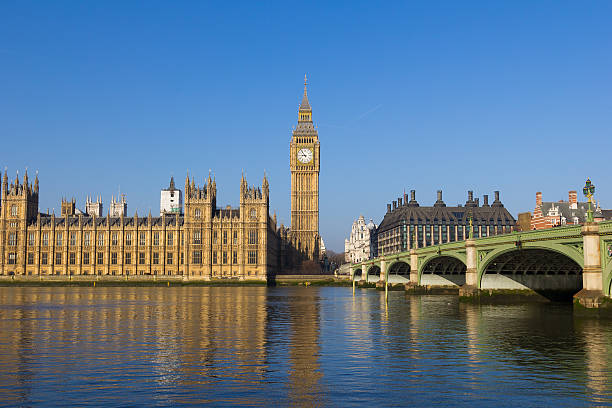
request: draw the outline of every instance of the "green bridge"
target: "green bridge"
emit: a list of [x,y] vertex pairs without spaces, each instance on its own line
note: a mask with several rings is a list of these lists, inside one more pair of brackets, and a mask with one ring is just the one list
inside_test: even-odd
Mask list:
[[403,283],[408,288],[456,287],[462,296],[475,296],[485,291],[490,294],[496,291],[508,294],[525,292],[538,293],[548,297],[571,295],[585,307],[599,307],[605,299],[611,297],[612,271],[612,222],[590,223],[523,232],[512,233],[418,248],[414,248],[409,251],[380,256],[351,266],[352,281],[379,282],[385,285]]

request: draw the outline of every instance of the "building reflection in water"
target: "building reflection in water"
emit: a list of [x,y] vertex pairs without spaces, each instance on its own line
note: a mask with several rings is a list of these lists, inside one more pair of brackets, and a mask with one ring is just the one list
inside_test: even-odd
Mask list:
[[309,407],[323,405],[323,393],[321,383],[322,375],[319,362],[320,352],[320,318],[318,290],[306,288],[296,288],[288,300],[288,305],[290,316],[290,331],[289,358],[290,362],[289,375],[289,401],[291,406]]

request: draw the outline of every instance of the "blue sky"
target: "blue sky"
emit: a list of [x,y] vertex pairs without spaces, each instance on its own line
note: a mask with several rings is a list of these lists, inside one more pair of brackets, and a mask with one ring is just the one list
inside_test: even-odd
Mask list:
[[534,208],[535,191],[542,191],[546,200],[567,199],[567,190],[581,188],[587,175],[598,188],[596,196],[605,208],[612,208],[610,184],[612,136],[612,2],[513,1],[501,2],[298,2],[64,2],[3,1],[0,5],[0,163],[12,176],[26,167],[40,172],[41,190],[40,207],[58,209],[61,196],[75,197],[82,208],[86,195],[102,195],[107,209],[112,194],[127,193],[129,213],[159,212],[159,192],[173,174],[181,186],[188,170],[201,184],[211,168],[217,177],[219,205],[237,205],[241,170],[245,171],[249,184],[260,184],[265,169],[271,183],[271,207],[287,225],[290,218],[290,178],[288,156],[291,127],[296,123],[304,73],[310,78],[310,100],[321,143],[320,230],[330,250],[341,251],[352,222],[360,213],[380,223],[387,203],[413,188],[421,205],[432,205],[440,188],[448,205],[464,202],[469,188],[478,196],[500,190],[504,204],[514,214]]

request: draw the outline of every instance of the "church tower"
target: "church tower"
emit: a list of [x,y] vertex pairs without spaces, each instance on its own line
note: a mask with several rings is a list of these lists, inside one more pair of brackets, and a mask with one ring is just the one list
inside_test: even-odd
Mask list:
[[298,111],[298,123],[293,132],[290,147],[291,193],[291,242],[304,259],[319,261],[319,182],[320,160],[320,144],[318,138],[318,132],[313,124],[312,113],[307,94],[307,79],[305,75],[304,82],[304,91],[303,98]]

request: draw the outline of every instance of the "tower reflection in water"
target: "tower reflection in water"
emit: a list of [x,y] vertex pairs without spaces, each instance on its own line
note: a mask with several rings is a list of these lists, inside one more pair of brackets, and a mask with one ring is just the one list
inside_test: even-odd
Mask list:
[[318,292],[307,288],[297,288],[292,291],[292,295],[288,300],[291,330],[290,336],[289,353],[290,366],[289,371],[289,400],[292,406],[317,406],[322,403],[323,393],[321,387],[322,375],[319,362],[320,352],[320,318]]

